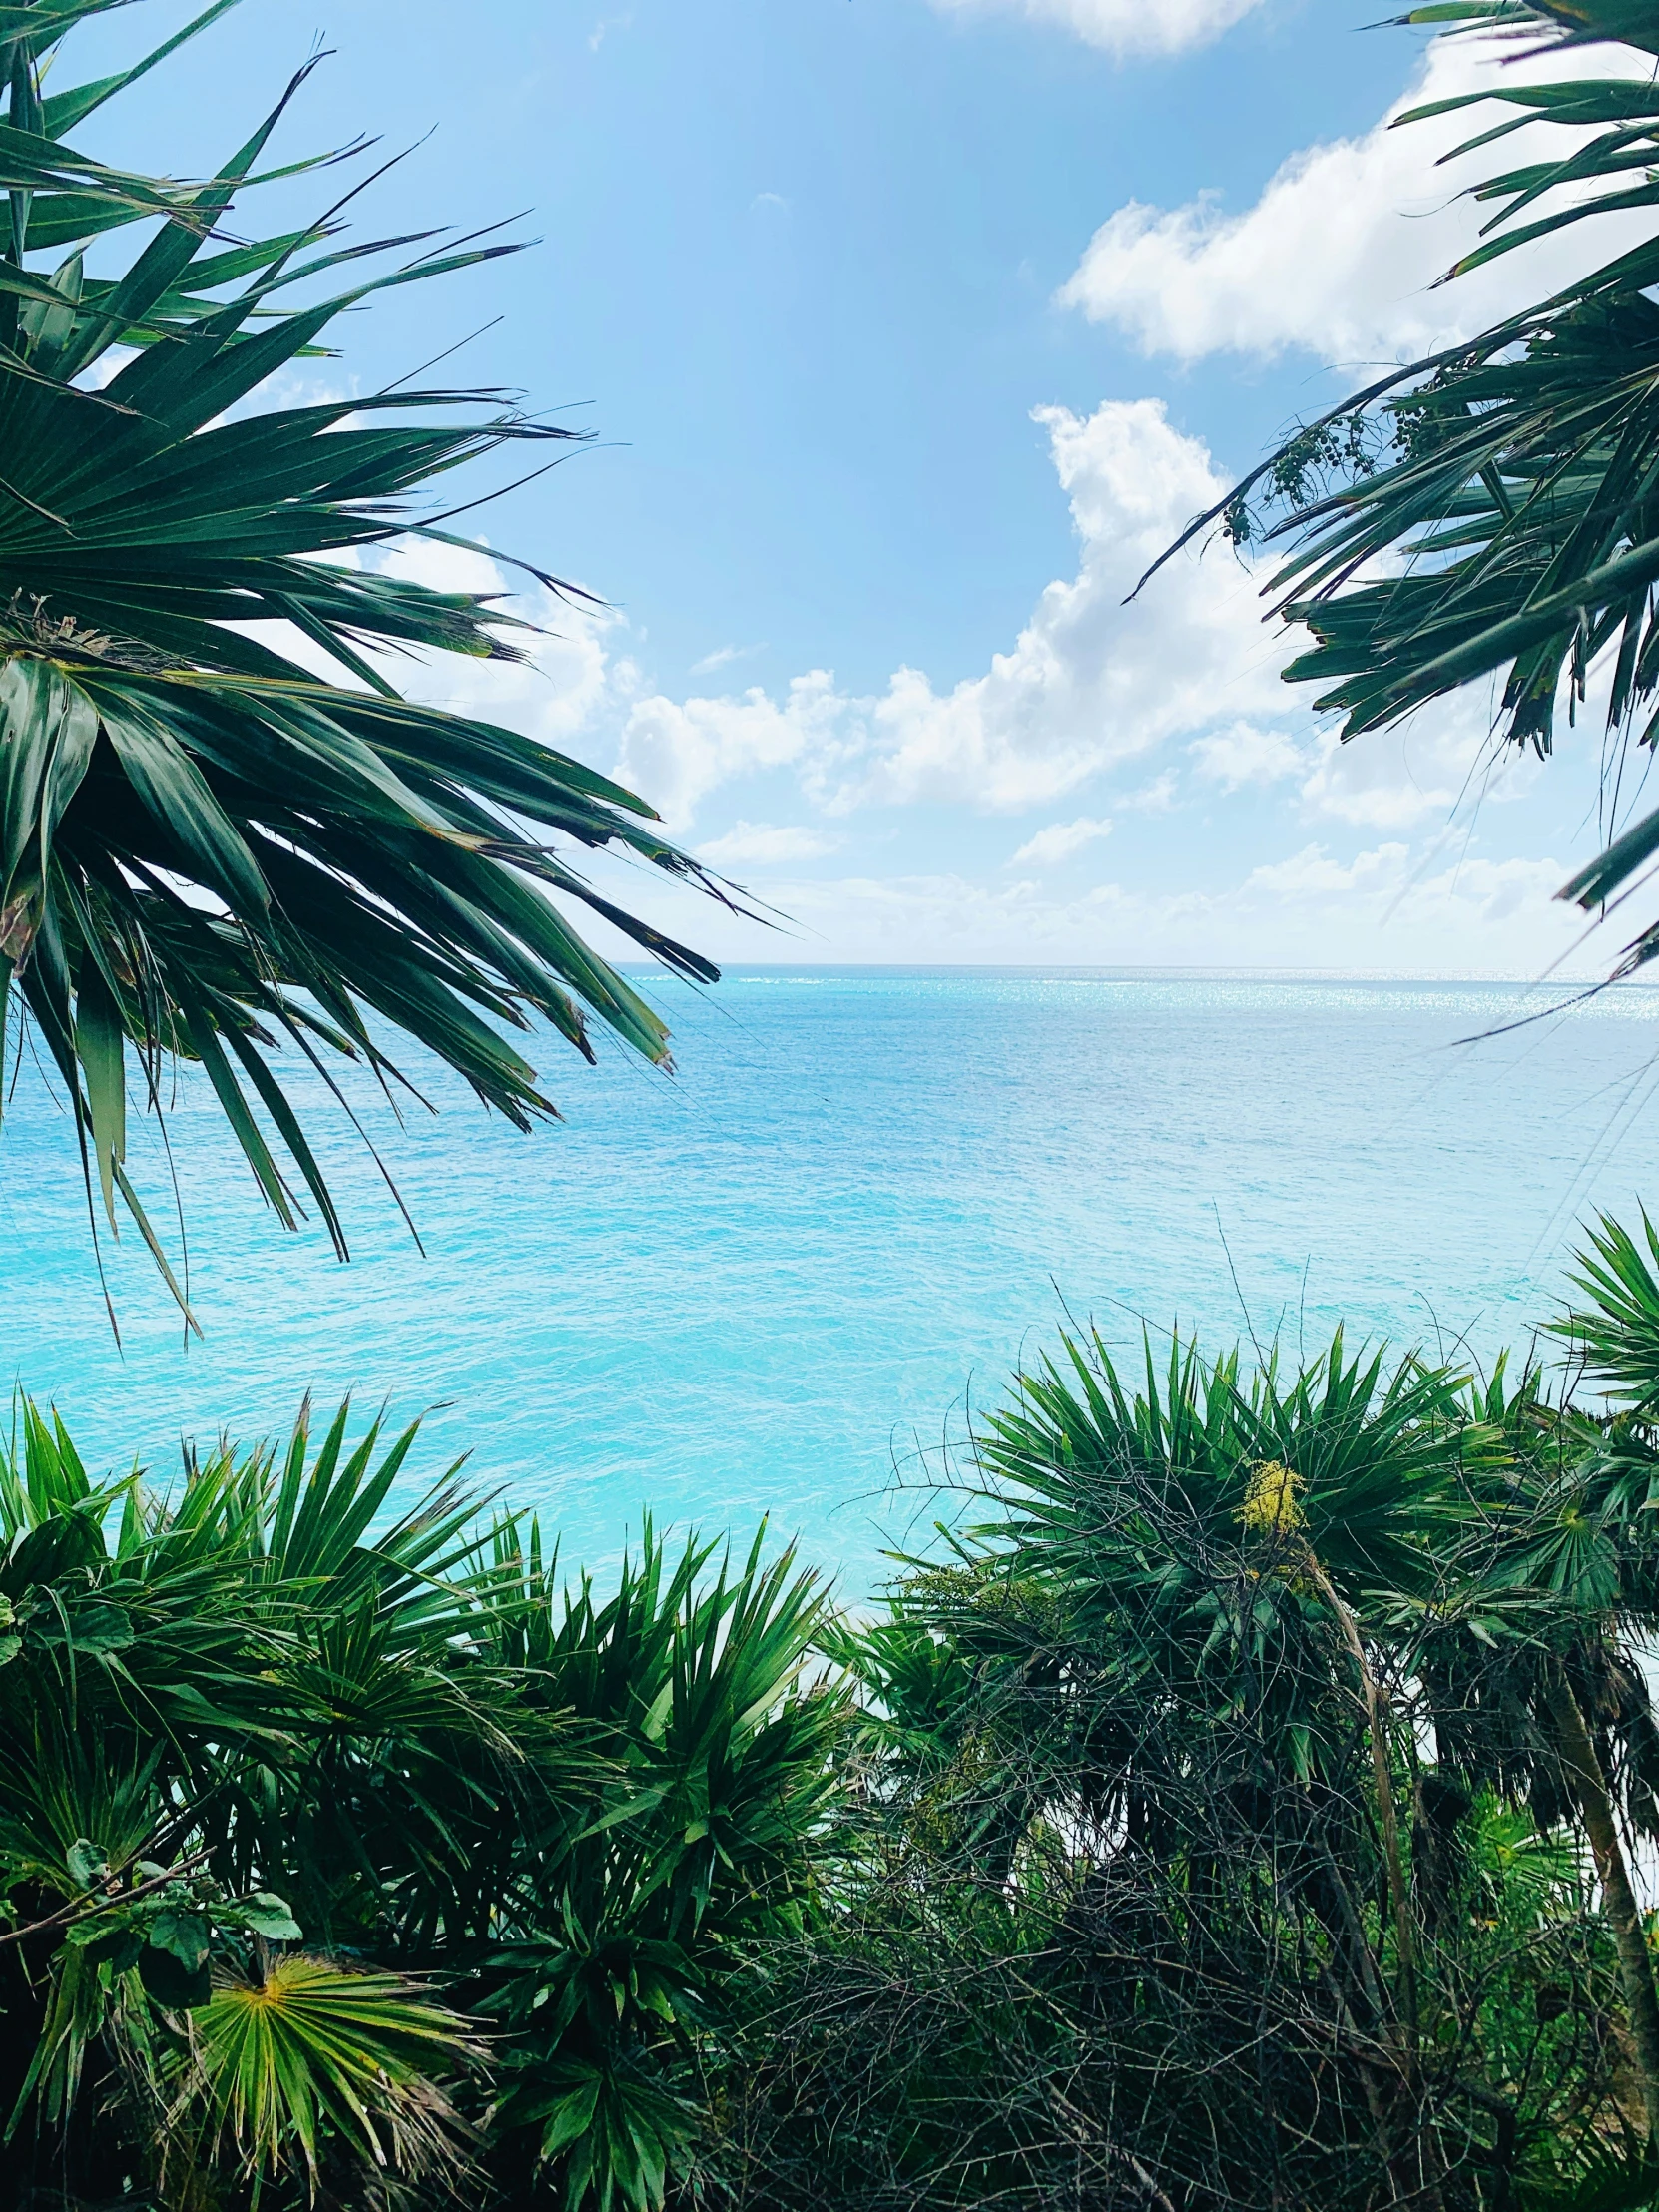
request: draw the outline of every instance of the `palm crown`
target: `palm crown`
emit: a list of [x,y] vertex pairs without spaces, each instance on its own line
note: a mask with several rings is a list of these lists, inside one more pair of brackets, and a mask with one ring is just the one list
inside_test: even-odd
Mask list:
[[[0,999],[37,1029],[71,1099],[90,1200],[96,1182],[112,1227],[118,1194],[179,1292],[125,1163],[128,1066],[149,1112],[162,1113],[161,1068],[173,1054],[200,1061],[267,1202],[291,1226],[304,1185],[343,1258],[345,1235],[327,1185],[271,1055],[287,1046],[324,1072],[342,1054],[395,1079],[387,1032],[410,1036],[521,1127],[553,1110],[532,1068],[502,1035],[542,1017],[591,1058],[590,1012],[654,1062],[668,1057],[665,1025],[624,978],[585,944],[548,893],[583,901],[681,973],[713,979],[711,964],[603,898],[556,848],[616,846],[674,874],[705,881],[636,796],[517,732],[404,700],[385,674],[386,656],[431,650],[512,661],[525,625],[479,593],[437,591],[376,569],[372,551],[407,533],[464,544],[407,502],[449,469],[510,444],[568,439],[492,392],[401,389],[307,405],[244,408],[274,371],[310,354],[333,317],[370,293],[514,251],[510,243],[397,238],[340,246],[336,210],[285,235],[247,242],[224,230],[301,76],[212,181],[181,187],[110,170],[66,143],[106,101],[235,3],[221,0],[134,70],[45,97],[42,66],[74,23],[127,0],[41,0],[0,9],[0,78],[8,87],[0,163],[11,215],[0,266]],[[122,227],[160,217],[159,227],[120,276],[90,277],[84,250]],[[407,248],[414,257],[317,297],[327,272]],[[338,680],[321,680],[283,650],[296,633],[329,658]]]
[[[1293,435],[1185,532],[1179,544],[1219,521],[1233,542],[1291,541],[1270,587],[1274,614],[1310,633],[1286,680],[1320,686],[1315,707],[1340,715],[1344,740],[1395,723],[1472,682],[1502,677],[1494,729],[1504,740],[1548,754],[1562,697],[1574,709],[1586,699],[1592,665],[1601,662],[1615,747],[1659,743],[1659,516],[1654,507],[1659,440],[1654,368],[1659,355],[1659,239],[1650,234],[1598,264],[1593,226],[1582,235],[1592,267],[1583,278],[1441,351],[1395,367]],[[1498,169],[1465,193],[1487,210],[1476,247],[1444,275],[1445,282],[1545,236],[1659,207],[1659,97],[1652,83],[1659,19],[1647,0],[1435,0],[1396,21],[1493,39],[1503,60],[1585,45],[1626,46],[1607,73],[1551,83],[1493,81],[1486,87],[1400,115],[1399,124],[1471,108],[1470,135],[1442,159],[1470,153],[1543,121],[1558,134],[1547,156]],[[1659,846],[1659,813],[1646,812],[1558,894],[1592,911],[1635,885]],[[1659,955],[1659,925],[1627,946],[1623,972]],[[1618,813],[1617,776],[1609,777],[1608,814]]]

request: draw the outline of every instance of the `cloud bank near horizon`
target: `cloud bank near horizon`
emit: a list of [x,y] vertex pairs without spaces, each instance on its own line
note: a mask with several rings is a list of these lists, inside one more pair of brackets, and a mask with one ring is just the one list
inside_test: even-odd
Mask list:
[[[1534,972],[1571,946],[1576,924],[1551,897],[1568,868],[1565,859],[1498,856],[1447,838],[1447,824],[1470,804],[1522,796],[1541,771],[1511,756],[1490,760],[1485,704],[1473,695],[1414,729],[1344,748],[1279,681],[1289,647],[1262,626],[1258,575],[1219,546],[1186,555],[1128,608],[1125,593],[1191,512],[1214,499],[1223,481],[1203,443],[1177,430],[1161,400],[1106,401],[1091,414],[1037,409],[1078,542],[1076,574],[1047,585],[1017,639],[980,674],[939,692],[921,670],[899,668],[879,694],[846,693],[828,669],[806,671],[776,697],[763,688],[679,699],[647,685],[622,625],[547,606],[530,611],[560,627],[526,668],[470,663],[432,668],[421,694],[590,754],[614,728],[618,779],[649,796],[699,856],[792,917],[822,957],[1122,962],[1414,966]],[[1229,881],[1146,894],[1103,872],[1146,818],[1210,808],[1253,790],[1282,796],[1292,829],[1291,851],[1236,870]],[[901,825],[920,809],[1025,821],[980,875],[906,865]],[[660,920],[728,958],[767,958],[787,948],[648,882],[642,892]],[[453,588],[501,589],[501,573],[480,558],[421,546],[396,556],[406,571]],[[757,786],[794,795],[796,820],[762,819],[752,801]],[[1109,811],[1042,815],[1088,789],[1104,790]],[[1347,855],[1332,846],[1344,834],[1381,840]],[[811,866],[843,855],[833,876]]]

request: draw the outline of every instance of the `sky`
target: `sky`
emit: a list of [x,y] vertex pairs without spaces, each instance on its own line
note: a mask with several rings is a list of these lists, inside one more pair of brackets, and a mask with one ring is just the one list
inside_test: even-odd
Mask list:
[[[764,926],[638,871],[600,865],[606,887],[722,961],[1233,966],[1526,976],[1597,971],[1618,948],[1581,930],[1552,893],[1599,841],[1600,726],[1581,720],[1548,764],[1492,754],[1485,692],[1345,748],[1280,676],[1296,645],[1262,620],[1264,580],[1221,543],[1175,561],[1131,607],[1123,597],[1167,541],[1286,429],[1374,370],[1485,323],[1617,248],[1615,231],[1545,245],[1445,288],[1433,281],[1472,240],[1478,218],[1459,192],[1483,159],[1436,166],[1467,128],[1453,119],[1389,129],[1402,107],[1492,81],[1494,62],[1472,44],[1378,27],[1371,0],[249,0],[83,132],[84,151],[182,175],[215,169],[309,53],[327,51],[282,128],[285,157],[376,135],[379,154],[413,149],[352,211],[374,233],[512,219],[529,252],[389,296],[345,320],[342,357],[289,377],[278,398],[370,391],[464,339],[441,378],[517,390],[590,438],[550,474],[480,511],[474,528],[597,595],[593,613],[534,594],[516,604],[544,630],[524,669],[458,664],[417,672],[409,689],[539,735],[642,792],[682,843],[774,916]],[[62,62],[67,82],[136,54],[193,11],[148,0],[77,33]],[[394,555],[405,574],[511,593],[516,571],[428,545]],[[319,200],[332,178],[269,188],[259,227]]]

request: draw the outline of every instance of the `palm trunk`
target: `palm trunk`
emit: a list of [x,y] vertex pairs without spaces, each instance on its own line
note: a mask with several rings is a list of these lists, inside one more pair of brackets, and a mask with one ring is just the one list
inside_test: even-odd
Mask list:
[[1408,2057],[1414,2068],[1418,2018],[1415,1948],[1409,1893],[1406,1879],[1380,1692],[1354,1614],[1335,1589],[1324,1569],[1310,1550],[1307,1560],[1312,1578],[1333,1611],[1358,1670],[1366,1713],[1396,1943],[1397,1978],[1408,2039]]
[[[1395,1937],[1398,2010],[1402,2017],[1401,2081],[1408,2100],[1407,2132],[1390,2156],[1387,2149],[1391,2128],[1380,2114],[1382,2148],[1393,2196],[1426,2207],[1428,2212],[1443,2212],[1442,2160],[1433,2122],[1421,2105],[1419,2062],[1419,1999],[1413,1917],[1391,1774],[1382,1695],[1369,1660],[1356,1618],[1311,1550],[1306,1553],[1310,1576],[1333,1611],[1358,1672],[1367,1724]],[[1414,2144],[1418,2169],[1414,2178],[1396,2170]]]
[[1603,1895],[1605,1915],[1613,1932],[1642,2090],[1649,2144],[1659,2146],[1659,1996],[1645,1930],[1632,1886],[1604,1773],[1579,1705],[1563,1673],[1552,1666],[1543,1693],[1556,1732],[1559,1749],[1576,1794]]

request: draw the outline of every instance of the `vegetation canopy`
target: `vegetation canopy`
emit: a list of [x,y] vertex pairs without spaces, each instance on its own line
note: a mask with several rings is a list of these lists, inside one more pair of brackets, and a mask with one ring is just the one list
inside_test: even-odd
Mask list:
[[[1553,1337],[1563,1365],[1472,1370],[1334,1339],[1318,1357],[1208,1355],[1178,1336],[1133,1371],[1091,1330],[1025,1372],[946,1476],[938,1539],[864,1615],[841,1614],[790,1551],[642,1534],[606,1577],[567,1572],[534,1516],[500,1511],[448,1473],[410,1489],[418,1432],[301,1413],[282,1445],[188,1450],[175,1480],[89,1471],[59,1416],[21,1398],[0,1461],[0,2212],[1630,2212],[1659,2201],[1659,1977],[1632,1867],[1659,1827],[1659,1229],[1598,1224]],[[273,1058],[399,1076],[381,1039],[412,1037],[520,1124],[552,1109],[505,1035],[542,1015],[587,1050],[584,1009],[660,1060],[662,1025],[563,920],[556,894],[584,900],[689,975],[708,966],[606,904],[555,845],[606,846],[701,881],[631,796],[507,730],[406,702],[386,674],[398,652],[513,656],[523,625],[487,597],[418,587],[381,558],[399,536],[464,544],[412,499],[465,459],[565,437],[498,394],[413,390],[260,410],[259,393],[352,302],[512,249],[494,240],[339,242],[339,209],[268,240],[230,229],[235,197],[341,157],[264,166],[289,92],[210,181],[129,176],[76,150],[88,121],[232,0],[117,77],[56,90],[63,34],[124,0],[0,0],[8,238],[0,247],[0,1037],[37,1036],[70,1099],[91,1205],[126,1211],[169,1267],[126,1169],[127,1081],[160,1118],[169,1058],[198,1060],[268,1201],[289,1222],[305,1190],[344,1252],[342,1226]],[[1282,607],[1316,634],[1306,662],[1359,731],[1501,664],[1512,736],[1544,747],[1557,688],[1612,652],[1619,728],[1659,691],[1647,345],[1659,269],[1638,252],[1570,294],[1348,402],[1269,464],[1294,544]],[[1491,255],[1540,227],[1653,200],[1651,77],[1515,90],[1509,104],[1597,132],[1575,159],[1501,177]],[[1417,18],[1508,35],[1650,41],[1651,6],[1459,0]],[[1598,897],[1642,864],[1634,831],[1601,862]],[[1245,486],[1225,510],[1236,540],[1257,533]]]
[[837,1615],[792,1557],[644,1537],[606,1580],[565,1574],[533,1518],[483,1517],[452,1471],[421,1494],[404,1487],[416,1436],[300,1417],[284,1447],[189,1455],[176,1481],[91,1477],[60,1420],[22,1401],[0,1493],[0,2209],[51,2212],[562,2205],[570,2212],[1051,2212],[1056,2205],[1182,2212],[1378,2211],[1610,2212],[1659,2199],[1659,1993],[1633,1850],[1659,1834],[1659,1730],[1647,1686],[1659,1628],[1659,1231],[1605,1223],[1591,1237],[1560,1338],[1566,1389],[1535,1367],[1485,1377],[1334,1342],[1313,1361],[1209,1359],[1180,1339],[1133,1375],[1090,1333],[1019,1377],[945,1489],[946,1534],[862,1617]]

